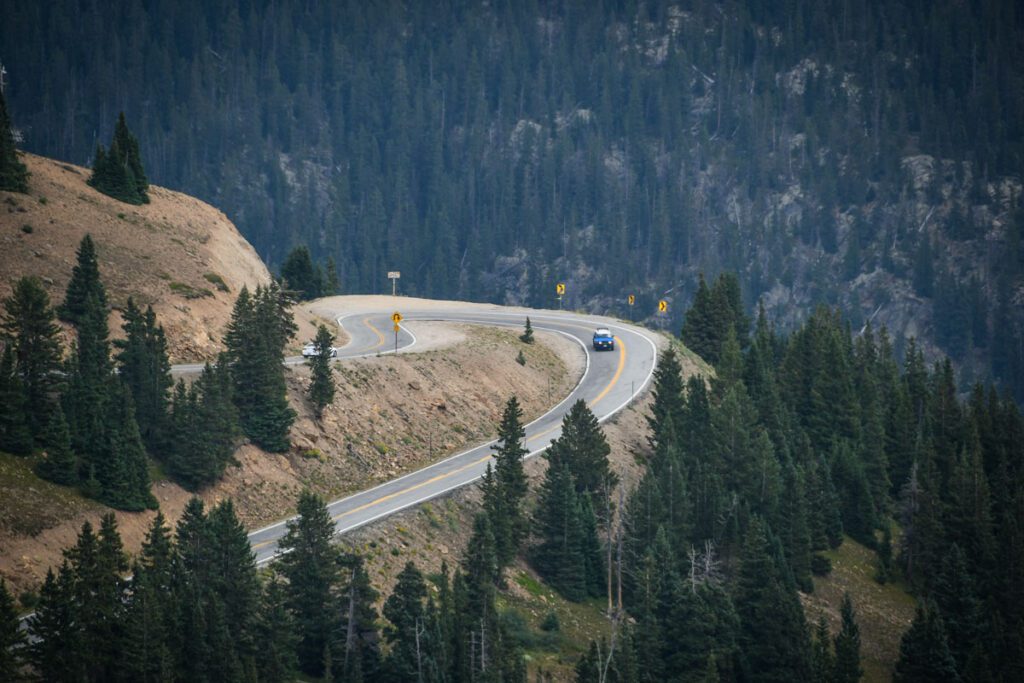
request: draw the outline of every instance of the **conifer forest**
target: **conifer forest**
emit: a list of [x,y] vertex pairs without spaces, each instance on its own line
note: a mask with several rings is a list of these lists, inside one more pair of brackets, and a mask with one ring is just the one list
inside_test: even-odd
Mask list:
[[553,307],[555,282],[565,281],[570,305],[625,316],[625,295],[633,292],[642,311],[669,295],[676,328],[700,273],[736,272],[748,303],[763,298],[770,312],[790,329],[821,303],[841,308],[857,328],[871,318],[900,333],[913,328],[932,359],[947,355],[977,379],[992,378],[1024,398],[1021,176],[1024,158],[1024,13],[1013,0],[601,1],[522,1],[226,2],[135,0],[105,6],[88,0],[5,2],[0,42],[12,85],[6,93],[26,150],[88,166],[125,148],[111,132],[121,110],[137,136],[146,176],[121,181],[130,197],[148,180],[192,194],[222,208],[275,271],[292,247],[306,245],[319,263],[334,258],[342,292],[383,292],[387,270],[402,271],[405,294]]
[[[232,248],[255,248],[263,275],[233,289],[209,271],[206,306],[224,305],[213,353],[172,366],[165,300],[133,291],[99,230],[89,228],[55,274],[0,277],[0,540],[12,537],[14,495],[43,486],[85,506],[31,588],[9,580],[39,558],[0,556],[0,681],[76,682],[617,683],[934,681],[1012,683],[1024,678],[1024,6],[1013,0],[131,0],[4,0],[0,19],[0,249],[34,233],[20,201],[46,212],[33,154],[84,167],[78,200],[145,212],[178,191],[213,205],[237,226]],[[355,329],[314,307],[333,295],[391,294],[396,270],[400,296],[518,306],[498,346],[518,378],[547,384],[547,407],[511,388],[495,397],[482,432],[453,427],[459,447],[487,448],[473,478],[404,505],[390,553],[341,523],[331,496],[369,492],[412,474],[378,437],[406,409],[374,405],[372,425],[338,421],[403,362],[463,372],[445,353],[466,339],[398,355],[404,299],[394,297],[394,345],[365,318],[381,343],[362,355],[341,355]],[[554,322],[563,313],[648,332],[653,359],[619,408],[596,410],[627,364],[619,333],[609,354],[583,345],[582,370],[560,365],[569,387],[600,362],[612,381],[596,398],[552,393]],[[274,553],[260,560],[246,504],[222,487],[233,484],[289,501]],[[432,465],[458,456],[440,433],[461,403],[425,397],[431,432],[402,438],[427,444]],[[352,459],[351,481],[327,491],[319,465],[333,456]],[[298,485],[256,480],[272,466],[309,478]],[[531,427],[546,415],[553,424],[540,451]],[[310,440],[333,429],[342,456]],[[177,509],[165,504],[164,485],[182,492]],[[204,296],[163,272],[167,288]],[[441,339],[445,318],[418,320]],[[368,457],[387,467],[356,480]],[[429,544],[405,526],[428,527]],[[173,239],[190,258],[200,247]],[[141,225],[116,212],[126,231]]]

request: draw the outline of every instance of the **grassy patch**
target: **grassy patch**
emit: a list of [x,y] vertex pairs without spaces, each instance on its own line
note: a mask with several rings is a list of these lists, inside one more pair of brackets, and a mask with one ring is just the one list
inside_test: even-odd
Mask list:
[[[499,604],[503,620],[513,636],[523,648],[528,662],[529,680],[533,680],[535,673],[542,670],[553,675],[554,680],[573,680],[576,662],[589,646],[590,640],[608,636],[610,632],[609,622],[604,613],[605,602],[601,598],[579,603],[568,602],[527,571],[512,568],[509,579],[523,589],[500,593]],[[552,623],[557,623],[557,629],[552,629]]]
[[173,281],[169,283],[169,288],[175,293],[187,299],[196,299],[210,297],[214,296],[212,291],[205,288],[196,288],[184,283]]
[[214,285],[218,291],[225,292],[230,292],[230,289],[219,274],[211,272],[205,274],[204,277],[207,281]]
[[0,529],[17,536],[33,536],[66,520],[100,507],[82,496],[74,488],[58,486],[37,477],[32,470],[33,465],[38,461],[38,457],[19,457],[0,452],[0,509]]
[[805,598],[805,609],[809,623],[814,624],[823,613],[833,633],[839,629],[839,610],[844,591],[850,593],[856,611],[862,639],[861,658],[865,681],[889,681],[898,656],[900,638],[913,619],[916,602],[914,597],[907,593],[902,583],[892,582],[883,585],[874,581],[876,553],[847,537],[838,550],[822,553],[832,561],[833,571],[827,576],[814,578],[815,593]]

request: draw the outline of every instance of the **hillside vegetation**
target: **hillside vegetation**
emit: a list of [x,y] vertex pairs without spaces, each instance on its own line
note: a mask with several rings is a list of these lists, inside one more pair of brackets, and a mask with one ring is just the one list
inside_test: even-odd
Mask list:
[[1024,169],[1024,14],[1014,0],[873,0],[857,3],[840,0],[602,3],[579,0],[497,3],[479,0],[390,2],[146,2],[107,12],[84,10],[76,0],[11,3],[0,26],[12,118],[29,150],[87,164],[123,106],[152,181],[184,190],[221,207],[275,269],[293,244],[308,244],[318,262],[334,257],[344,292],[382,291],[387,270],[402,270],[402,290],[415,295],[551,306],[556,281],[568,283],[566,304],[625,315],[625,295],[637,294],[636,314],[648,317],[666,292],[675,329],[701,272],[737,271],[749,303],[762,297],[778,324],[792,327],[821,301],[841,305],[855,327],[870,318],[887,324],[900,351],[903,337],[915,334],[931,359],[941,350],[968,368],[964,382],[993,375],[1024,397],[1024,352],[1021,344],[1021,174]]

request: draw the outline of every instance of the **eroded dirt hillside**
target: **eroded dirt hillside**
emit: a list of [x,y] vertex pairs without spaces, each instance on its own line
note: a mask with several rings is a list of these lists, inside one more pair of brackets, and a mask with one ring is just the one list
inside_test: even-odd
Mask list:
[[55,305],[61,302],[75,262],[77,248],[84,234],[91,234],[97,246],[100,270],[112,308],[110,326],[114,337],[120,332],[119,310],[130,295],[143,306],[151,303],[167,333],[173,363],[215,357],[237,293],[245,285],[251,287],[268,282],[271,276],[256,252],[221,211],[193,197],[151,185],[149,205],[131,206],[101,194],[86,183],[91,170],[26,153],[22,157],[30,172],[28,194],[0,192],[0,298],[8,296],[15,281],[25,275],[39,276]]

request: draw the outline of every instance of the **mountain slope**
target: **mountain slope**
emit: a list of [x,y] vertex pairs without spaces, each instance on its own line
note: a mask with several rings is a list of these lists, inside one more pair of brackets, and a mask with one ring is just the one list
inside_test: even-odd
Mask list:
[[235,297],[243,286],[253,287],[270,281],[269,272],[256,253],[222,212],[192,197],[160,187],[151,187],[149,205],[131,206],[105,196],[86,184],[90,170],[26,153],[22,158],[31,172],[28,195],[0,191],[0,297],[8,296],[16,279],[27,274],[41,278],[54,304],[61,302],[75,262],[79,241],[88,232],[97,244],[101,272],[113,310],[111,331],[121,331],[117,312],[131,295],[142,306],[151,304],[167,334],[172,362],[212,358],[221,347],[219,341],[229,320]]
[[123,106],[140,143],[149,176],[222,206],[272,266],[296,243],[307,243],[317,259],[334,256],[345,292],[381,292],[387,270],[402,271],[401,290],[412,295],[552,306],[555,282],[567,282],[566,305],[626,316],[625,294],[636,293],[635,315],[652,316],[657,299],[670,299],[668,323],[676,330],[701,272],[737,271],[750,304],[764,296],[773,318],[791,325],[821,303],[841,306],[856,326],[868,319],[889,324],[895,337],[920,334],[931,357],[949,353],[976,378],[995,376],[1024,398],[1024,287],[1020,177],[1024,161],[1024,14],[1013,0],[728,1],[591,3],[583,0],[531,3],[334,2],[214,3],[153,2],[114,13],[91,12],[75,0],[13,4],[0,29],[10,81],[8,103],[28,149],[86,163]]

